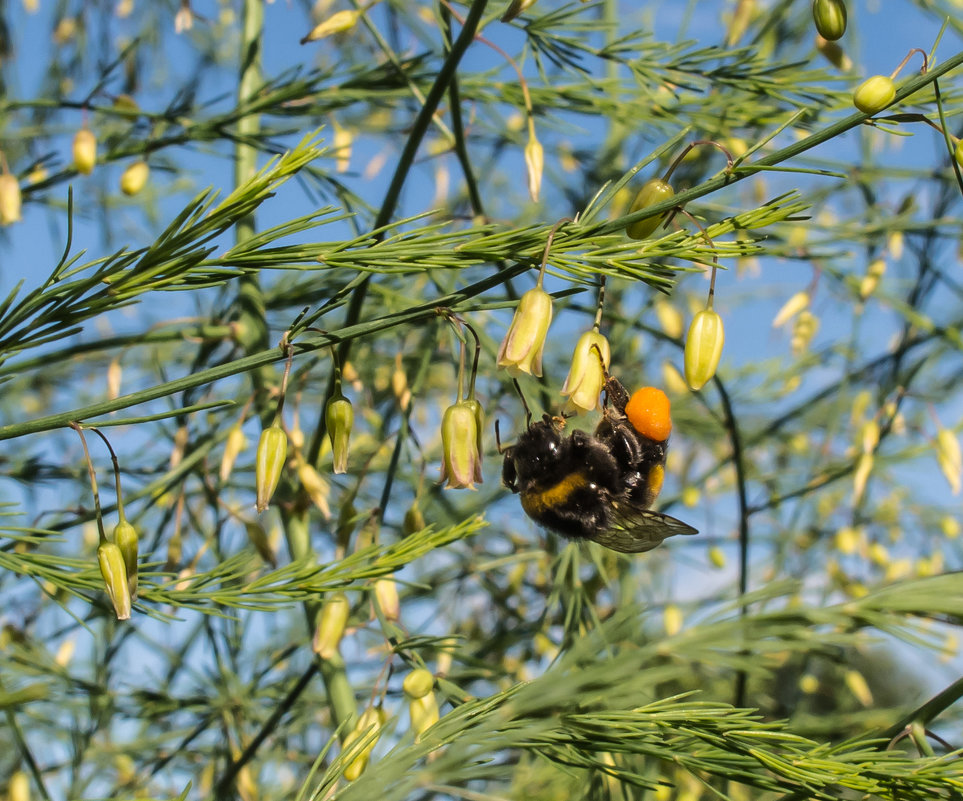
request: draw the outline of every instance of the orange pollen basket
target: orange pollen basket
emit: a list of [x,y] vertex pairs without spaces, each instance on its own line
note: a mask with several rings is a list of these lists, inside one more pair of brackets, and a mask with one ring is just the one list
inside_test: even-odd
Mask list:
[[625,408],[625,414],[629,421],[639,433],[653,440],[660,442],[667,440],[671,432],[670,401],[663,391],[654,387],[643,387],[635,392],[631,397]]

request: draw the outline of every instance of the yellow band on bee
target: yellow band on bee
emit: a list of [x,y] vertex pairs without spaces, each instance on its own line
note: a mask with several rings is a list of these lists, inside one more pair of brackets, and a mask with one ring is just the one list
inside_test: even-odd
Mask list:
[[650,469],[647,478],[647,501],[651,504],[659,495],[663,486],[665,475],[664,465],[658,464]]
[[524,510],[529,516],[536,516],[548,509],[554,508],[565,502],[574,492],[587,486],[589,482],[585,475],[578,473],[571,473],[550,488],[537,492],[522,493],[521,498],[521,503]]

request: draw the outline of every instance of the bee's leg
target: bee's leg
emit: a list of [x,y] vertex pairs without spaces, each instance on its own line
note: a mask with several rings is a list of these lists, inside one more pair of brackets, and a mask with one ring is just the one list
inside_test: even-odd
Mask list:
[[573,458],[583,465],[586,473],[593,482],[611,492],[618,492],[620,488],[620,470],[616,455],[612,454],[602,441],[581,431],[574,431],[570,438]]
[[625,388],[618,379],[613,376],[607,375],[604,387],[606,395],[605,403],[606,407],[610,402],[619,412],[624,412],[626,405],[629,400],[629,394]]
[[512,452],[513,447],[505,448],[505,456],[502,469],[502,483],[513,492],[518,493],[517,480],[517,473]]
[[512,380],[515,388],[524,408],[526,416],[526,427],[531,425],[532,414],[521,389],[521,387],[517,379],[513,378]]

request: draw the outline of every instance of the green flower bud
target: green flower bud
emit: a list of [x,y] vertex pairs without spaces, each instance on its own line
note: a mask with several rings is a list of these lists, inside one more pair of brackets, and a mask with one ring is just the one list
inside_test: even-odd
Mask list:
[[482,480],[480,455],[478,449],[478,437],[476,417],[473,408],[466,402],[459,402],[449,407],[443,415],[442,430],[443,463],[441,480],[450,488],[465,488],[474,489],[474,482]]
[[146,184],[149,178],[150,170],[146,161],[141,160],[133,163],[126,168],[120,179],[120,187],[122,192],[129,196],[135,195],[141,191]]
[[852,61],[840,45],[836,42],[830,41],[821,36],[817,35],[815,38],[816,48],[832,65],[841,70],[847,71],[852,68]]
[[400,600],[396,582],[392,573],[376,579],[374,586],[375,596],[378,606],[387,621],[397,621],[400,616]]
[[689,327],[684,352],[684,373],[689,387],[694,390],[699,390],[714,376],[720,360],[724,341],[724,331],[721,316],[710,307],[697,313]]
[[346,473],[347,465],[349,439],[353,423],[353,409],[351,403],[341,395],[336,395],[328,400],[325,411],[326,417],[327,433],[331,441],[333,458],[333,473],[338,474]]
[[529,139],[524,150],[524,156],[527,168],[529,193],[533,202],[538,202],[544,169],[544,150],[542,145],[536,137],[533,125],[530,129]]
[[834,41],[842,37],[846,30],[847,18],[847,12],[844,0],[813,0],[812,9],[814,20],[818,32],[825,40]]
[[425,697],[432,691],[434,684],[434,677],[429,670],[421,668],[412,670],[403,681],[403,691],[412,699],[417,699]]
[[131,600],[127,576],[127,570],[123,554],[116,543],[103,543],[98,548],[98,561],[107,591],[115,611],[118,620],[126,620],[130,618],[131,610]]
[[516,376],[522,373],[533,374],[540,377],[542,373],[542,357],[543,347],[552,318],[552,298],[539,286],[526,292],[521,298],[505,338],[501,344],[497,356],[497,366],[506,368],[511,375]]
[[9,801],[29,801],[30,797],[30,789],[29,778],[25,772],[18,770],[13,773],[9,780],[7,793]]
[[277,421],[262,431],[257,449],[255,470],[256,486],[256,509],[260,512],[267,508],[279,482],[286,458],[287,452],[287,437]]
[[895,97],[896,89],[892,79],[882,75],[876,75],[865,80],[855,91],[853,97],[854,105],[861,111],[867,114],[874,114],[880,112],[892,103]]
[[268,534],[264,527],[258,521],[244,521],[245,530],[249,540],[263,560],[272,567],[277,567],[277,559],[269,539]]
[[[954,157],[958,165],[963,169],[963,139],[959,139],[956,143],[954,150]],[[2,197],[0,197],[0,202],[2,202]]]
[[405,513],[403,521],[402,530],[405,536],[422,531],[426,526],[426,520],[416,499]]
[[409,711],[412,727],[415,733],[415,742],[419,742],[426,731],[439,720],[439,712],[437,702],[434,693],[430,693],[423,697],[411,700],[409,704]]
[[328,501],[329,487],[328,482],[324,480],[315,468],[299,457],[297,461],[297,474],[303,488],[312,502],[321,512],[325,519],[330,518],[330,506]]
[[361,714],[354,729],[346,735],[343,746],[343,753],[348,753],[354,743],[361,741],[360,745],[355,748],[356,754],[344,771],[343,775],[346,781],[354,781],[361,775],[367,765],[370,754],[377,742],[380,731],[386,719],[382,710],[378,709],[368,708]]
[[963,456],[958,438],[951,429],[940,427],[937,436],[937,458],[939,466],[950,486],[954,495],[959,494],[963,485]]
[[561,395],[569,397],[564,410],[580,413],[598,409],[600,402],[600,394],[605,382],[605,375],[610,362],[610,347],[607,339],[596,330],[591,330],[582,334],[575,347],[571,367],[561,390]]
[[482,483],[481,466],[481,456],[484,452],[483,443],[482,439],[485,426],[485,413],[483,408],[477,399],[472,398],[462,402],[471,409],[475,417],[476,433],[476,447],[479,458],[475,478],[480,483]]
[[79,173],[87,175],[92,172],[97,160],[97,141],[95,136],[88,128],[81,128],[75,135],[72,146],[74,167]]
[[[630,209],[631,214],[647,207],[666,201],[674,196],[674,190],[668,183],[660,179],[650,179],[642,187],[638,193]],[[650,217],[647,217],[630,224],[626,228],[626,233],[629,237],[639,240],[648,239],[664,220],[664,213]]]
[[8,225],[21,220],[22,195],[18,180],[13,174],[3,173],[0,177],[0,225]]
[[219,477],[222,482],[226,482],[230,476],[234,466],[237,457],[240,453],[247,445],[247,439],[241,427],[241,423],[237,422],[231,428],[228,434],[222,459],[219,470]]
[[318,24],[301,40],[301,44],[322,39],[335,34],[340,34],[348,32],[356,25],[362,14],[362,10],[339,10]]
[[118,546],[123,556],[126,568],[126,573],[131,600],[136,600],[138,587],[138,550],[139,538],[136,528],[124,518],[118,523],[113,532],[114,543]]
[[332,595],[325,601],[319,613],[313,644],[313,650],[323,659],[330,659],[338,653],[339,645],[344,633],[349,615],[350,607],[346,594],[338,592]]

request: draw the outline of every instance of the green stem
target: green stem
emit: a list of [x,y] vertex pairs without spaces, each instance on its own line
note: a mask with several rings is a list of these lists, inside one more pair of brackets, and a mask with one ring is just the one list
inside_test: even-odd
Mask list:
[[[412,126],[378,215],[373,225],[374,231],[382,228],[389,223],[395,211],[401,192],[424,136],[441,101],[455,77],[458,65],[474,38],[478,24],[487,5],[487,0],[474,0],[468,13],[461,31],[451,48]],[[352,294],[345,317],[345,328],[358,324],[370,279],[368,275],[356,288]],[[326,422],[322,412],[307,454],[308,461],[313,464],[316,460],[326,428]],[[342,341],[337,352],[342,365],[348,360],[351,345],[349,341]],[[380,232],[373,237],[380,242],[384,237],[384,232]],[[330,381],[327,396],[331,395],[334,386]]]
[[81,441],[86,463],[94,501],[96,520],[98,528],[99,540],[101,544],[107,543],[107,537],[103,522],[98,488],[96,476],[85,437],[81,426],[77,423],[71,421],[70,425],[78,434]]
[[[68,425],[73,421],[82,421],[142,403],[163,398],[182,391],[236,375],[243,374],[286,357],[286,351],[276,346],[263,351],[184,376],[132,394],[44,417],[0,427],[0,441],[39,432],[57,429]],[[457,310],[462,303],[528,270],[526,264],[517,264],[493,274],[467,287],[406,310],[340,330],[337,335],[305,336],[294,345],[298,353],[309,352],[400,326],[421,322],[437,316],[437,307],[442,306]]]
[[[259,0],[245,0],[243,7],[240,76],[238,91],[238,106],[248,103],[263,84],[261,65],[261,52],[263,29],[263,2]],[[262,350],[268,346],[268,335],[264,298],[257,271],[248,271],[239,280],[237,304],[240,309],[238,339],[246,353]],[[237,123],[238,140],[235,147],[235,163],[234,182],[236,187],[243,186],[257,171],[257,149],[242,141],[255,138],[260,130],[260,115],[252,113],[242,116]],[[240,218],[236,225],[236,242],[241,243],[255,235],[255,220],[253,212]],[[271,381],[273,373],[265,367],[251,370],[250,376],[256,393]]]
[[[600,224],[591,231],[600,235],[608,234],[623,230],[626,225],[650,216],[656,216],[696,199],[710,194],[731,183],[751,176],[769,167],[791,159],[862,124],[874,115],[857,112],[834,124],[784,148],[780,149],[749,164],[738,164],[729,171],[670,198],[634,213]],[[897,89],[894,104],[914,94],[943,75],[963,65],[963,51],[927,72],[911,79]]]

